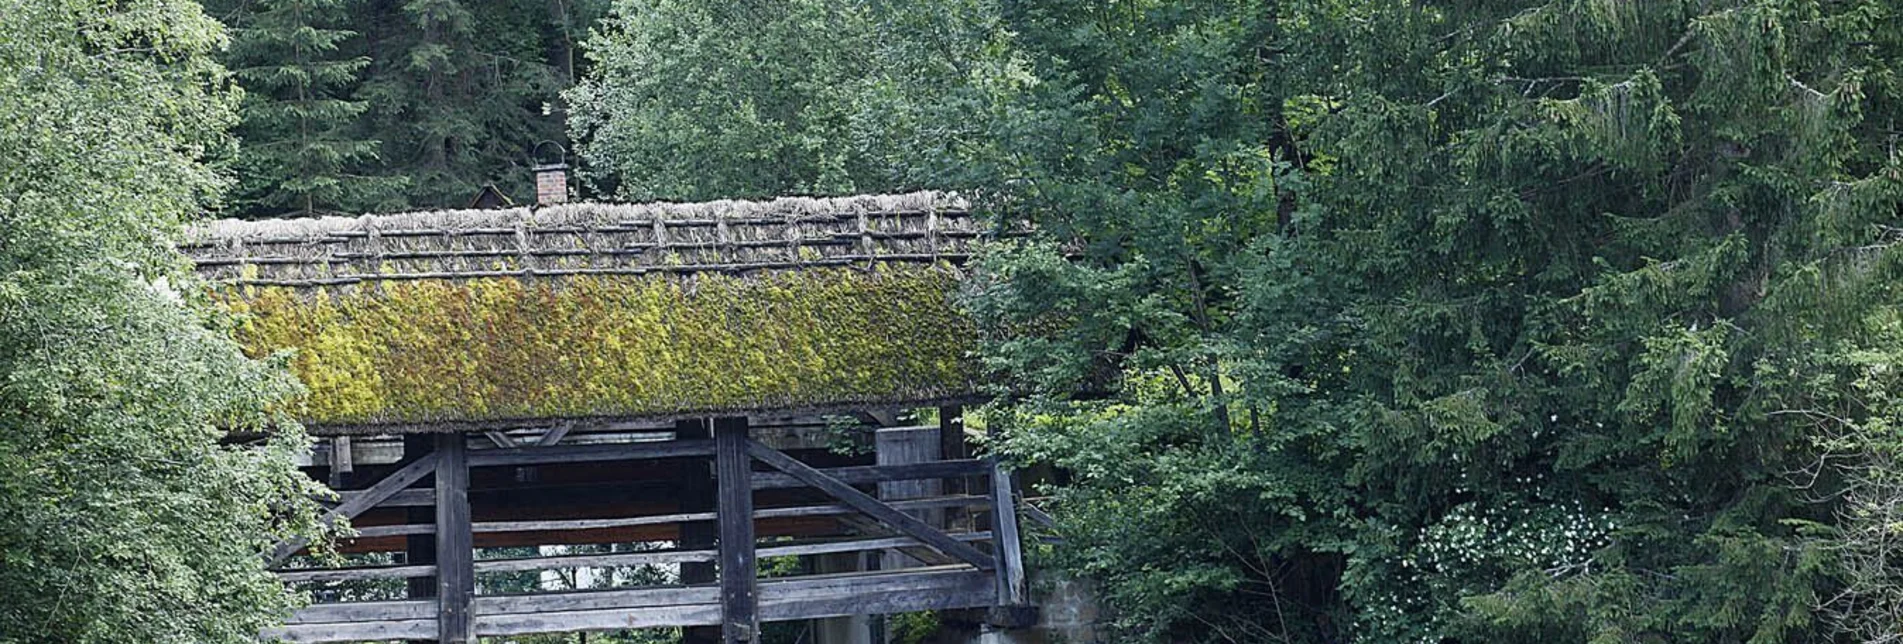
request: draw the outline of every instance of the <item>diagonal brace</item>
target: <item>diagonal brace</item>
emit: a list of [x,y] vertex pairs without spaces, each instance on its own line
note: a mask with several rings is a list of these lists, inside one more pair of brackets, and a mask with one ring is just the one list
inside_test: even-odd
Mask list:
[[[438,454],[430,453],[392,473],[365,490],[351,495],[319,518],[319,524],[330,525],[339,520],[353,518],[382,502],[424,477],[434,472],[439,458]],[[267,560],[267,567],[275,567],[306,546],[308,541],[300,537],[277,542]]]
[[790,476],[837,499],[850,507],[875,519],[939,551],[987,570],[996,567],[992,557],[914,517],[903,512],[849,485],[783,453],[754,441],[747,440],[747,450],[749,455]]

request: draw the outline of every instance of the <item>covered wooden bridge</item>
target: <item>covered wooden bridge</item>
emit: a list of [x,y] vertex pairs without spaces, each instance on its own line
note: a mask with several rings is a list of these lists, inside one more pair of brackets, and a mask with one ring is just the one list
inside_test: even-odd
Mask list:
[[947,609],[998,626],[1024,626],[1029,618],[1011,476],[993,460],[973,457],[958,405],[975,400],[969,326],[949,301],[963,262],[987,232],[954,197],[914,195],[669,205],[572,204],[541,208],[207,224],[184,249],[227,307],[241,315],[240,337],[258,356],[293,348],[292,367],[310,390],[294,411],[320,440],[307,469],[342,492],[327,516],[351,521],[356,535],[339,541],[341,559],[309,556],[301,543],[281,543],[272,557],[287,582],[309,587],[318,601],[267,637],[300,642],[387,640],[475,641],[477,637],[682,626],[688,641],[758,642],[763,622],[834,618],[818,628],[820,641],[864,641],[865,615]]

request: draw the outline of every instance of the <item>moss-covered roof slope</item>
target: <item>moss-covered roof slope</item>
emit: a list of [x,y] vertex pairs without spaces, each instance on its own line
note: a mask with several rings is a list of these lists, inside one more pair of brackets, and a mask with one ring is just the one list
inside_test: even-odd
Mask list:
[[239,337],[256,355],[294,348],[293,368],[310,390],[297,411],[320,432],[456,429],[548,418],[668,416],[936,402],[968,398],[974,393],[969,324],[950,301],[962,264],[983,234],[962,200],[936,192],[905,195],[688,204],[575,204],[536,209],[426,212],[344,218],[211,222],[194,229],[183,250],[218,288],[219,301],[243,316]]

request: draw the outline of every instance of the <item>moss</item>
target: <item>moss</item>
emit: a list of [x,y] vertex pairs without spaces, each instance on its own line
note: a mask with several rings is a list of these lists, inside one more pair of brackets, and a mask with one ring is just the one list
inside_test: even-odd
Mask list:
[[818,269],[747,276],[701,275],[689,279],[641,276],[585,276],[558,280],[487,279],[387,282],[343,290],[298,291],[277,287],[238,287],[220,292],[219,300],[243,317],[239,337],[254,355],[294,348],[293,369],[310,390],[296,413],[317,426],[588,416],[638,416],[940,399],[971,393],[970,324],[949,300],[958,275],[945,266],[882,266],[875,269]]

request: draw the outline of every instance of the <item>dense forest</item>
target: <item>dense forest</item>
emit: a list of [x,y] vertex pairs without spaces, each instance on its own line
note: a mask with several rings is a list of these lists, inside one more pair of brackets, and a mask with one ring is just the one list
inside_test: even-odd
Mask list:
[[227,161],[237,180],[227,196],[228,214],[247,217],[373,212],[466,206],[482,186],[495,183],[506,194],[528,196],[530,155],[538,142],[564,140],[558,93],[572,83],[579,61],[578,42],[604,7],[592,0],[209,0],[204,9],[227,25],[230,43],[220,58],[245,93],[236,134],[243,151]]
[[[1061,473],[1044,485],[1063,543],[1036,551],[1037,565],[1095,581],[1118,642],[1891,642],[1903,635],[1903,334],[1903,7],[1902,0],[911,0],[613,0],[248,0],[0,0],[0,419],[0,642],[244,641],[289,601],[250,555],[279,535],[310,531],[309,486],[290,465],[294,431],[263,452],[217,448],[215,426],[271,423],[272,402],[295,393],[278,365],[244,360],[162,243],[203,211],[259,216],[460,206],[486,182],[525,196],[529,150],[545,139],[574,149],[586,192],[601,199],[685,200],[940,189],[963,193],[991,216],[1034,223],[1034,238],[995,244],[972,266],[959,300],[980,328],[997,399],[983,412],[1003,455]],[[175,462],[213,463],[213,479],[185,476]],[[224,522],[171,522],[187,506]]]

